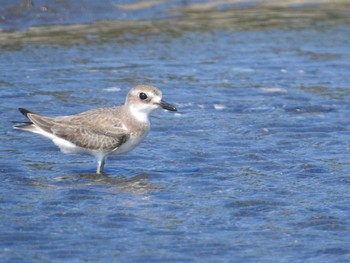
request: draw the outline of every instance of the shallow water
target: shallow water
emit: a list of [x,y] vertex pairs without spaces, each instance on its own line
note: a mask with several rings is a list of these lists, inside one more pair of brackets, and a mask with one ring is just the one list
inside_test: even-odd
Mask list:
[[[1,178],[0,191],[0,262],[186,262],[346,262],[350,260],[350,206],[348,200],[350,192],[349,132],[350,68],[350,29],[346,21],[339,22],[339,15],[336,25],[331,21],[302,28],[279,26],[255,30],[185,30],[179,34],[124,34],[97,41],[81,41],[65,43],[49,43],[44,32],[43,41],[31,41],[28,36],[5,45],[0,51],[0,90],[2,114],[0,145]],[[146,140],[131,153],[108,159],[105,176],[94,175],[95,165],[93,157],[81,155],[64,155],[50,142],[36,135],[12,130],[12,122],[24,120],[16,108],[23,107],[50,116],[67,115],[98,107],[106,107],[122,103],[129,88],[138,83],[148,83],[158,86],[163,92],[164,99],[176,105],[180,113],[158,112],[152,115],[152,130]]]

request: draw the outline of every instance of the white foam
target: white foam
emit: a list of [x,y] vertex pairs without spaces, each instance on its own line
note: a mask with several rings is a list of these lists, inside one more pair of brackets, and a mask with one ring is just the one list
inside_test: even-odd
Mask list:
[[104,88],[103,91],[110,92],[118,92],[122,89],[118,87],[107,87],[109,88]]
[[222,110],[226,108],[226,106],[222,104],[214,104],[214,109],[218,110]]
[[270,87],[266,88],[261,88],[261,90],[267,93],[286,93],[287,91],[286,89],[279,87]]

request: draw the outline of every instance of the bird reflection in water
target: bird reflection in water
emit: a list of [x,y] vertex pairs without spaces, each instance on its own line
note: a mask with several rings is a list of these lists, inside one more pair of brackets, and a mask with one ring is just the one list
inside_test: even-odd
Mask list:
[[112,176],[104,174],[86,173],[88,174],[78,174],[63,176],[59,176],[54,178],[56,183],[45,183],[41,181],[34,181],[30,183],[30,185],[38,187],[50,189],[67,188],[81,188],[93,185],[96,186],[112,186],[112,189],[109,188],[109,193],[110,191],[117,192],[125,192],[135,194],[143,194],[152,192],[157,190],[157,188],[154,184],[150,183],[149,179],[151,175],[144,173],[134,176],[133,177],[120,175],[116,176]]

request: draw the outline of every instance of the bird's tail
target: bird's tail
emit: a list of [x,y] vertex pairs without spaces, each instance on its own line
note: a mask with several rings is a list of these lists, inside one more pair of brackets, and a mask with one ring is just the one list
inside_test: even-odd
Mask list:
[[[14,122],[19,124],[14,125],[13,128],[16,129],[23,130],[32,131],[34,127],[33,122],[29,121],[25,121],[27,122]],[[28,114],[33,112],[23,108],[19,108],[19,110],[22,114],[28,118]]]

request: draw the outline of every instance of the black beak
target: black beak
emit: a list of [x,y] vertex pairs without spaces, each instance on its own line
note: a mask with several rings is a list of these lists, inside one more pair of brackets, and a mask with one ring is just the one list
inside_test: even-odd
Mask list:
[[162,108],[170,111],[177,111],[176,107],[174,107],[174,106],[170,104],[165,102],[166,101],[161,100],[161,102],[159,104]]

